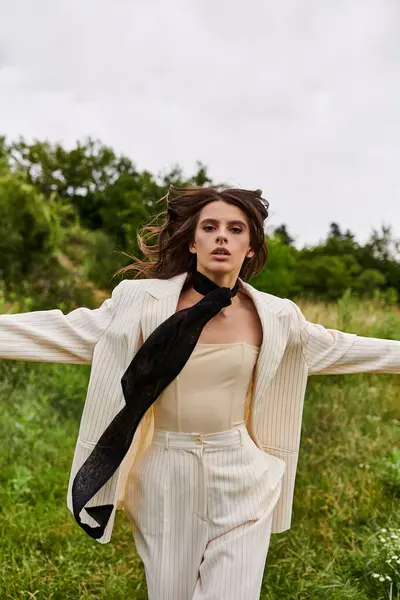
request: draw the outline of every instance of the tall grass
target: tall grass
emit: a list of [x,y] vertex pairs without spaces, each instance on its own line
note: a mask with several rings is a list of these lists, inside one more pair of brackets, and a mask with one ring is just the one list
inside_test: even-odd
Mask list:
[[[356,374],[343,376],[315,376],[310,378],[305,401],[301,447],[296,484],[292,529],[272,537],[265,572],[261,598],[265,600],[322,599],[374,600],[400,598],[400,459],[399,455],[400,413],[399,402],[400,378],[395,375]],[[111,544],[101,545],[89,538],[75,523],[65,504],[67,485],[76,434],[89,376],[89,367],[16,362],[3,360],[0,364],[0,557],[0,599],[126,600],[147,598],[143,566],[135,550],[129,526],[122,513],[118,513]],[[400,312],[374,304],[355,304],[351,297],[346,297],[337,305],[301,305],[309,320],[365,335],[400,339]]]

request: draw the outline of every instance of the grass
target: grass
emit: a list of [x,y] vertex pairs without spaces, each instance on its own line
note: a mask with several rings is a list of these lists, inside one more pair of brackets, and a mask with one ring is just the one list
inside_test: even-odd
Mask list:
[[[296,484],[292,529],[281,534],[272,535],[261,596],[262,600],[335,600],[400,599],[400,561],[400,535],[400,464],[399,445],[400,425],[399,406],[400,378],[395,375],[355,374],[343,376],[314,376],[309,379],[304,410],[301,447]],[[76,434],[89,377],[89,367],[4,361],[0,362],[0,431],[2,442],[0,449],[0,599],[115,600],[147,599],[143,565],[136,553],[129,525],[119,511],[111,544],[100,545],[81,531],[66,508],[65,499]],[[356,304],[348,297],[336,306],[302,305],[303,311],[310,320],[364,335],[400,339],[400,310],[371,303]]]

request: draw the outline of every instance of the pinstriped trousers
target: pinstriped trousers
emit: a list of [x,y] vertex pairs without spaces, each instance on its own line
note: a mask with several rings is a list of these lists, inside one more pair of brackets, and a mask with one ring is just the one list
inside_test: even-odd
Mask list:
[[264,452],[253,442],[244,424],[231,430],[208,434],[172,432],[155,429],[152,442],[129,473],[126,484],[125,509],[132,526],[136,549],[144,564],[149,600],[256,600],[260,598],[263,575],[269,546],[273,510],[279,498],[285,462]]

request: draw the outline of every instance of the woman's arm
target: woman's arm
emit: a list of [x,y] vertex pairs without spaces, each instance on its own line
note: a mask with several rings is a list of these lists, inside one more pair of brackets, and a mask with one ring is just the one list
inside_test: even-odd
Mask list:
[[125,280],[115,287],[110,298],[106,299],[99,308],[93,310],[83,307],[74,310],[65,315],[60,309],[55,309],[15,314],[8,314],[0,315],[0,358],[31,361],[82,364],[91,364],[94,347],[111,323],[115,315]]
[[400,341],[360,336],[333,329],[327,329],[321,325],[312,323],[306,320],[299,307],[293,302],[288,300],[295,310],[299,322],[302,350],[309,369],[309,375],[316,374],[341,374],[366,372],[385,373],[400,373]]

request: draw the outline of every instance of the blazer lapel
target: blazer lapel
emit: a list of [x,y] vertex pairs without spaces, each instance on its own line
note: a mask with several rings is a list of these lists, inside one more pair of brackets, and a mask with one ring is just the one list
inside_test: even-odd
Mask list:
[[189,273],[185,272],[167,280],[153,279],[147,289],[141,317],[141,326],[143,343],[155,329],[163,322],[176,312],[177,305],[182,288]]
[[[260,319],[263,331],[263,338],[255,370],[253,389],[253,398],[254,406],[258,405],[261,401],[269,380],[274,376],[285,348],[285,337],[282,333],[280,322],[277,316],[281,308],[280,298],[262,293],[246,282],[239,278],[247,294],[252,298]],[[148,287],[141,317],[141,326],[143,343],[158,326],[176,312],[179,298],[188,273],[185,272],[167,280],[153,279]]]
[[280,298],[261,292],[246,282],[241,280],[244,287],[247,293],[252,299],[259,316],[263,332],[263,338],[255,369],[253,388],[253,399],[254,407],[257,407],[262,400],[269,381],[272,379],[275,374],[286,346],[286,337],[288,336],[283,335],[282,324],[277,315],[281,310]]

